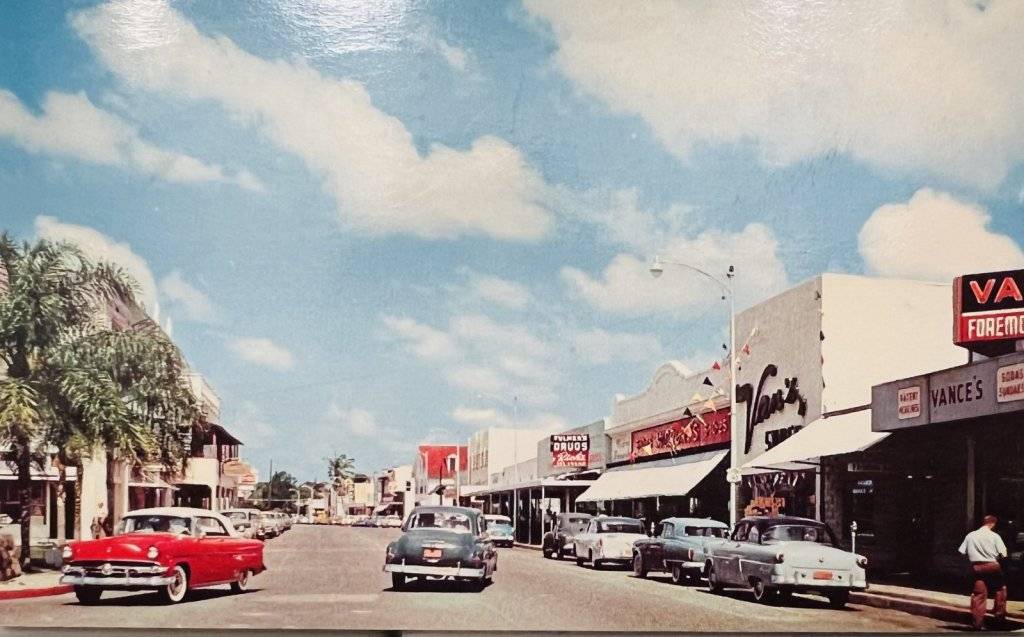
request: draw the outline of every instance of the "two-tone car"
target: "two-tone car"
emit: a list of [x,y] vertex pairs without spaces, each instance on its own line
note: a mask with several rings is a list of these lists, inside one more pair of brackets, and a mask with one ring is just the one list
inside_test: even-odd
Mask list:
[[552,528],[543,535],[542,542],[542,553],[545,558],[555,557],[560,560],[567,554],[575,555],[575,547],[574,540],[575,536],[586,531],[592,517],[590,514],[565,512],[556,514]]
[[486,523],[481,512],[474,508],[443,506],[422,506],[414,508],[402,526],[403,535],[387,546],[383,571],[391,573],[393,590],[400,590],[406,583],[408,576],[417,579],[443,579],[474,582],[480,590],[489,583],[497,567],[497,551],[486,533]]
[[676,517],[666,519],[657,525],[653,536],[636,540],[633,546],[633,572],[636,577],[643,578],[650,572],[670,572],[673,583],[697,582],[703,572],[711,547],[724,542],[730,532],[727,524],[709,518],[690,518]]
[[85,605],[97,602],[105,590],[155,590],[166,604],[180,602],[191,589],[227,584],[237,593],[247,589],[251,576],[265,570],[262,541],[241,537],[227,518],[213,511],[180,507],[139,509],[126,514],[119,524],[114,535],[106,538],[68,542],[63,551],[64,568],[60,583],[73,586],[77,599]]
[[718,592],[727,587],[740,587],[752,590],[756,601],[767,603],[786,600],[793,593],[811,592],[825,596],[833,608],[842,608],[848,601],[850,592],[864,590],[867,586],[865,557],[843,550],[830,528],[821,522],[809,519],[788,516],[768,517],[745,517],[737,523],[728,541],[712,546],[704,569],[711,592]]
[[514,530],[511,519],[508,516],[496,514],[484,514],[487,525],[486,532],[496,546],[512,547],[515,541],[514,536]]
[[642,521],[635,518],[600,516],[590,519],[586,531],[575,536],[573,540],[577,565],[582,566],[589,563],[596,569],[607,563],[627,564],[633,561],[633,546],[636,541],[647,537]]

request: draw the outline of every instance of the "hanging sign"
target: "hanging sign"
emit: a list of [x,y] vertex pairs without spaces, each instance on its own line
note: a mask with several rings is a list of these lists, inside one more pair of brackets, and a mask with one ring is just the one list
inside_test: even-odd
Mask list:
[[1024,340],[1024,270],[1014,270],[965,275],[958,277],[954,280],[954,344],[991,356],[1012,352],[1014,340]]
[[677,453],[729,442],[729,409],[722,409],[695,416],[632,432],[631,446],[634,459],[666,453]]

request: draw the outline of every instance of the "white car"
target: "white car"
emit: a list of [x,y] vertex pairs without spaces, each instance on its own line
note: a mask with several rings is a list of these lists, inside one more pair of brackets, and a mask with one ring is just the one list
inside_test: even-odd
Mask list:
[[637,540],[647,538],[642,522],[636,518],[599,516],[590,520],[586,531],[575,536],[574,541],[575,553],[577,564],[582,566],[589,562],[595,569],[606,563],[617,563],[622,564],[631,563],[633,559],[633,543]]

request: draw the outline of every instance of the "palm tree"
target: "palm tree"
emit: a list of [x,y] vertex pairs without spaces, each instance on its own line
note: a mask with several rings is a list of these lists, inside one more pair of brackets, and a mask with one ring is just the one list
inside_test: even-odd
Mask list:
[[43,466],[47,449],[56,446],[59,466],[77,465],[81,476],[81,462],[99,448],[130,462],[158,462],[168,467],[187,459],[185,442],[199,409],[185,382],[181,354],[156,326],[121,333],[103,326],[101,319],[109,304],[119,301],[134,306],[135,283],[117,266],[92,261],[73,244],[46,241],[18,244],[5,232],[0,235],[0,360],[7,368],[0,367],[0,444],[10,448],[9,462],[16,466],[21,510],[21,534],[24,564],[28,567],[32,502],[31,473],[33,465]]
[[297,489],[298,481],[293,475],[285,471],[276,471],[269,481],[256,483],[251,499],[257,502],[257,507],[266,510],[273,509],[275,505],[290,508],[290,504],[293,497],[292,492]]
[[344,454],[340,454],[327,459],[328,467],[328,477],[333,487],[336,494],[343,495],[346,482],[354,477],[355,473],[354,466],[355,460]]

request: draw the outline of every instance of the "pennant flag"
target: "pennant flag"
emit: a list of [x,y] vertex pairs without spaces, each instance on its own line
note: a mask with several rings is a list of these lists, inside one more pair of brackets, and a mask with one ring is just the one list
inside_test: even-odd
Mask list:
[[691,398],[690,403],[702,402],[703,398],[699,393],[695,393]]
[[704,425],[706,426],[707,424],[700,414],[696,413],[695,415],[694,413],[694,418]]
[[728,350],[728,346],[727,345],[723,343],[722,346],[723,350]]
[[688,418],[692,418],[693,414],[689,408],[688,407],[684,410],[683,415]]
[[751,350],[750,349],[749,344],[744,344],[744,345],[741,351],[745,354],[749,356],[751,354]]
[[710,378],[706,376],[703,381],[703,384],[709,386],[714,386],[714,384],[710,379]]
[[712,399],[708,399],[704,404],[704,407],[712,411],[717,411],[714,401]]
[[824,341],[825,340],[825,336],[822,330],[819,333],[820,341]]
[[758,327],[756,326],[754,326],[751,331],[750,336],[750,338],[753,338],[758,332]]
[[711,369],[716,370],[720,370],[722,369],[720,363],[716,360],[713,364],[711,368]]

